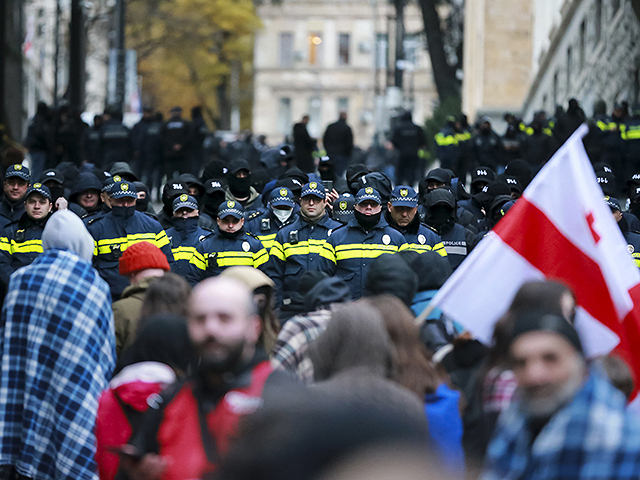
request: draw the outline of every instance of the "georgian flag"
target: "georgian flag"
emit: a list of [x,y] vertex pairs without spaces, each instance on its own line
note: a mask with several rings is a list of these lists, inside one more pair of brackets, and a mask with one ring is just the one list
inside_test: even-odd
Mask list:
[[442,287],[431,303],[470,331],[483,343],[490,343],[494,324],[508,308],[515,294],[523,283],[531,280],[552,279],[560,281],[572,289],[577,299],[576,327],[581,337],[586,354],[590,357],[609,353],[614,349],[629,364],[637,379],[640,372],[640,273],[627,249],[627,244],[603,196],[582,143],[582,138],[589,129],[583,124],[555,154],[528,186],[521,197],[496,226],[477,246]]

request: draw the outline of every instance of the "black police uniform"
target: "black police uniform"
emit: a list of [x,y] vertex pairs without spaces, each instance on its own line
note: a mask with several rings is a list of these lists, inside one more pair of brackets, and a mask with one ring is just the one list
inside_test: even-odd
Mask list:
[[171,248],[174,260],[171,270],[186,279],[191,268],[190,262],[196,251],[196,247],[206,236],[211,234],[211,230],[206,230],[198,225],[198,217],[194,217],[183,219],[174,219],[174,226],[168,229],[166,233],[171,243]]
[[43,252],[42,243],[42,234],[47,221],[50,215],[42,219],[38,220],[33,219],[25,212],[19,220],[10,224],[5,228],[0,237],[0,282],[6,285],[8,284],[10,275],[19,268],[30,264]]

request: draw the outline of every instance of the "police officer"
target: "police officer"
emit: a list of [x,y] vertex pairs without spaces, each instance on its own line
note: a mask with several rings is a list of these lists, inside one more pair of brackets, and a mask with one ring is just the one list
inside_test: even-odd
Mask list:
[[266,249],[256,237],[246,232],[244,228],[244,210],[241,204],[232,200],[228,200],[219,206],[216,230],[200,241],[190,262],[190,270],[187,276],[187,280],[192,286],[208,277],[219,275],[226,268],[234,266],[251,266],[255,268],[263,268],[269,259],[269,255]]
[[330,231],[342,225],[329,217],[326,211],[326,195],[325,188],[321,182],[313,181],[302,187],[300,203],[300,211],[294,222],[280,229],[270,251],[270,261],[266,272],[275,283],[276,301],[277,307],[283,302],[287,303],[291,293],[296,290],[300,279],[304,272],[309,270],[314,271],[320,270],[320,253]]
[[206,230],[198,226],[199,209],[198,204],[195,198],[186,194],[182,194],[174,199],[173,206],[174,226],[165,231],[171,243],[172,252],[174,259],[174,263],[172,267],[173,272],[185,278],[191,268],[189,263],[193,256],[200,241],[210,234],[212,230]]
[[456,127],[456,119],[452,116],[448,116],[446,119],[447,125],[440,130],[440,132],[435,135],[436,149],[436,154],[443,168],[454,169],[459,169],[460,149],[458,145],[458,141]]
[[24,201],[25,211],[19,220],[8,225],[4,230],[0,239],[0,281],[5,287],[8,283],[10,275],[19,268],[31,264],[39,254],[43,252],[42,245],[42,233],[52,209],[52,199],[49,189],[40,183],[35,183],[27,190]]
[[349,192],[341,195],[334,201],[333,205],[332,214],[332,218],[337,221],[344,225],[348,223],[354,218],[354,212],[355,200],[353,196]]
[[110,114],[110,119],[105,122],[100,131],[100,159],[96,161],[97,166],[107,169],[117,162],[130,162],[133,158],[134,148],[130,130],[122,124],[122,112],[117,111]]
[[628,224],[622,213],[620,204],[616,197],[604,196],[605,201],[609,206],[616,221],[627,243],[627,249],[633,259],[636,266],[640,268],[640,233],[630,231]]
[[159,222],[144,213],[137,211],[135,207],[137,196],[135,186],[131,183],[123,181],[117,181],[112,184],[108,193],[111,204],[111,211],[104,216],[88,221],[88,231],[93,237],[95,242],[94,259],[94,265],[103,279],[109,284],[113,300],[117,300],[130,282],[124,277],[119,275],[118,261],[125,249],[132,244],[142,241],[147,241],[160,248],[167,257],[169,263],[173,264],[173,258],[168,237]]
[[321,252],[321,270],[331,275],[336,275],[342,278],[349,286],[354,300],[363,296],[365,280],[369,269],[371,260],[383,254],[395,253],[408,247],[402,234],[387,224],[382,213],[382,201],[379,193],[373,187],[366,187],[359,190],[355,198],[355,206],[354,219],[347,224],[333,231],[325,243]]
[[181,195],[186,194],[188,195],[187,185],[177,179],[171,179],[163,186],[162,196],[161,198],[163,206],[157,215],[158,220],[163,228],[167,229],[173,226],[173,203],[175,199]]
[[182,108],[178,106],[170,109],[170,117],[167,122],[163,125],[161,132],[161,137],[164,143],[164,151],[165,173],[168,178],[172,178],[177,171],[180,174],[189,172],[190,168],[189,159],[189,147],[190,133],[191,129],[189,123],[182,118]]
[[270,195],[267,207],[266,212],[262,213],[256,213],[248,218],[246,227],[246,231],[255,235],[269,251],[273,245],[277,233],[284,225],[288,225],[294,222],[297,217],[293,214],[297,206],[294,200],[292,191],[284,186],[273,190]]
[[43,172],[37,181],[49,189],[51,196],[51,200],[53,207],[52,212],[65,209],[68,209],[80,217],[81,219],[88,213],[85,209],[78,205],[68,201],[69,196],[69,190],[64,187],[65,178],[61,172],[55,169],[48,169]]
[[29,169],[20,164],[16,164],[8,167],[5,173],[5,178],[3,184],[4,195],[0,205],[0,229],[4,229],[9,224],[20,219],[24,211],[24,197],[29,186],[31,178]]
[[403,234],[409,249],[420,253],[433,250],[445,258],[447,254],[440,238],[433,230],[420,222],[420,218],[417,214],[418,196],[417,192],[410,186],[401,185],[396,187],[392,192],[391,198],[387,205],[387,209],[385,212],[385,218],[388,224]]
[[439,234],[447,254],[452,269],[457,268],[475,245],[475,236],[472,232],[456,222],[455,198],[452,192],[446,189],[436,189],[429,193],[427,200],[426,207],[425,223],[433,228]]

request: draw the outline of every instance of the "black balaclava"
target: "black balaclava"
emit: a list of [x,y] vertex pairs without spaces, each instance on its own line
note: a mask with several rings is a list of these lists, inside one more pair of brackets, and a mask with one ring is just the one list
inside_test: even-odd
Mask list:
[[143,212],[147,211],[150,200],[150,195],[148,187],[142,182],[137,181],[133,182],[138,192],[142,191],[146,193],[145,199],[138,198],[136,204],[136,210]]
[[379,223],[381,216],[381,211],[376,214],[368,216],[362,213],[355,209],[354,212],[354,216],[359,225],[366,231],[370,231]]
[[136,205],[127,207],[121,206],[112,206],[111,211],[114,216],[126,219],[130,218],[135,214],[136,210]]
[[251,179],[251,172],[245,178],[239,178],[232,174],[227,175],[227,179],[230,191],[237,198],[245,198],[250,196],[250,190],[252,182]]
[[436,230],[439,235],[442,235],[450,232],[453,228],[455,224],[455,211],[450,206],[442,204],[437,204],[428,208],[426,222]]
[[210,193],[205,194],[203,198],[202,207],[203,212],[207,214],[213,218],[216,218],[219,206],[225,199],[225,195],[224,191],[220,190],[215,191]]

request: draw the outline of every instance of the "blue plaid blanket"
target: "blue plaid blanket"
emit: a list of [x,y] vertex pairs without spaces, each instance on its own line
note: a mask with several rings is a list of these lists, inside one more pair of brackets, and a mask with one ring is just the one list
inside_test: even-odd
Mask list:
[[11,277],[0,323],[0,350],[2,354],[2,368],[0,376],[0,465],[12,465],[21,474],[37,480],[97,479],[94,427],[99,395],[107,386],[115,365],[115,340],[109,288],[90,263],[67,251],[47,250],[30,265],[16,271]]
[[552,417],[532,443],[525,416],[521,411],[518,402],[514,402],[500,418],[496,435],[489,446],[482,480],[513,479],[640,479],[640,419],[625,410],[626,398],[597,373],[591,373],[583,387],[572,401]]

